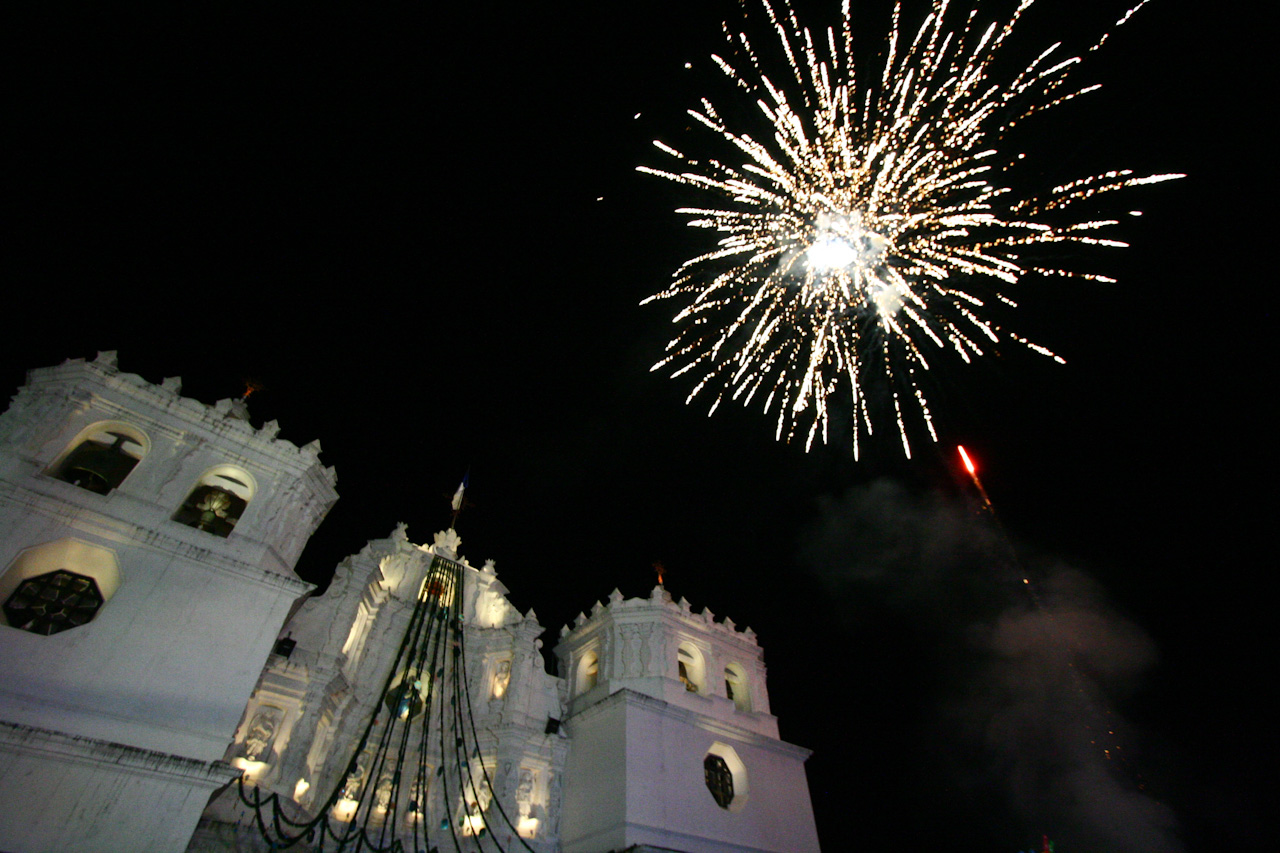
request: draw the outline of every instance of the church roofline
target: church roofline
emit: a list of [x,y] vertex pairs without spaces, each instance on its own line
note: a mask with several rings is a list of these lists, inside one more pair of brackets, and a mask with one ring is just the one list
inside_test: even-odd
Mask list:
[[619,622],[627,622],[637,618],[651,617],[655,612],[694,628],[708,629],[729,637],[742,644],[759,647],[756,633],[748,626],[740,631],[732,619],[725,617],[720,621],[715,621],[715,615],[706,607],[695,613],[689,602],[683,596],[677,604],[663,586],[659,584],[653,588],[648,598],[626,598],[616,589],[610,594],[607,605],[596,601],[589,615],[581,612],[572,625],[564,625],[558,634],[561,642],[570,642],[575,636],[590,632],[604,614]]
[[109,389],[208,432],[222,440],[236,441],[260,454],[269,456],[271,461],[299,472],[314,468],[318,478],[329,491],[336,489],[337,475],[333,466],[325,467],[320,461],[320,443],[316,439],[302,446],[278,436],[280,425],[274,420],[256,428],[243,417],[240,401],[225,398],[211,405],[180,394],[181,379],[170,376],[157,385],[136,374],[123,372],[118,368],[115,351],[100,352],[94,360],[68,359],[59,365],[28,370],[26,383],[13,398],[14,404],[26,394],[36,394],[46,387],[83,387],[87,383]]

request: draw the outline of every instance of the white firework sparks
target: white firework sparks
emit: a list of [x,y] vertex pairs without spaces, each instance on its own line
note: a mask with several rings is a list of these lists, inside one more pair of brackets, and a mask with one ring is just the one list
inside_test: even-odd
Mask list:
[[[900,7],[895,6],[884,67],[868,86],[855,85],[849,0],[843,1],[841,30],[816,41],[786,0],[780,9],[760,0],[788,62],[788,82],[777,86],[766,74],[746,34],[724,31],[741,59],[738,66],[714,54],[716,66],[757,106],[767,123],[772,145],[731,128],[706,98],[690,115],[737,149],[745,159],[737,168],[714,159],[695,160],[657,140],[656,147],[682,162],[679,168],[638,170],[710,192],[721,200],[714,206],[679,209],[692,226],[720,232],[717,247],[681,264],[668,288],[644,301],[679,297],[689,303],[674,317],[681,329],[653,369],[674,368],[673,377],[692,372],[698,378],[689,400],[708,387],[715,395],[711,413],[727,396],[747,404],[761,394],[766,412],[778,407],[777,437],[790,439],[807,423],[806,451],[819,433],[827,442],[832,400],[847,382],[851,394],[854,454],[862,429],[872,429],[863,383],[869,371],[885,371],[904,451],[910,456],[902,396],[914,401],[932,438],[938,440],[916,372],[929,369],[928,352],[950,350],[967,362],[1006,337],[1061,362],[1050,350],[1004,331],[982,316],[984,301],[973,285],[1012,305],[1000,291],[1029,273],[1111,280],[1102,276],[1026,265],[1019,258],[1030,247],[1049,243],[1126,244],[1098,236],[1114,219],[1074,219],[1063,209],[1104,192],[1181,177],[1175,173],[1138,177],[1129,171],[1112,171],[1072,181],[1035,198],[1020,197],[1006,182],[1018,158],[998,150],[1005,132],[1026,117],[1098,87],[1069,87],[1068,75],[1080,57],[1058,58],[1055,43],[1005,84],[992,80],[990,67],[1032,0],[1023,0],[1007,23],[978,27],[976,5],[955,28],[948,21],[949,0],[932,0],[932,10],[906,48],[900,42]],[[798,102],[787,96],[793,82]]]

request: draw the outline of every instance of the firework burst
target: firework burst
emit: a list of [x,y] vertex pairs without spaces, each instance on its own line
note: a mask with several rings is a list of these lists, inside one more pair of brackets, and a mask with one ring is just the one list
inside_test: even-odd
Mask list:
[[1139,177],[1128,171],[1104,172],[1053,188],[1035,197],[1020,196],[1008,183],[1019,157],[999,150],[1007,131],[1024,118],[1098,88],[1069,86],[1067,77],[1081,57],[1060,57],[1055,43],[1004,84],[993,79],[992,65],[1032,0],[1023,0],[1008,22],[979,26],[977,5],[953,26],[947,0],[932,0],[931,12],[907,45],[901,39],[899,6],[895,6],[883,68],[866,83],[856,78],[848,0],[844,0],[840,32],[829,28],[819,40],[800,24],[788,0],[779,7],[760,0],[787,62],[782,83],[771,80],[746,34],[725,30],[733,58],[711,57],[740,93],[756,103],[771,140],[764,142],[731,128],[706,98],[690,115],[737,150],[741,165],[691,158],[658,140],[653,144],[681,163],[677,168],[638,170],[705,191],[719,199],[715,205],[677,210],[693,218],[688,224],[720,233],[716,247],[681,264],[668,288],[644,301],[675,298],[687,303],[673,320],[682,327],[654,368],[697,377],[688,401],[709,388],[712,413],[726,397],[748,403],[761,396],[766,413],[777,407],[777,437],[790,440],[807,429],[806,451],[819,434],[827,442],[833,399],[850,391],[854,456],[861,433],[873,429],[864,388],[873,371],[887,378],[903,450],[910,457],[905,408],[916,408],[935,442],[933,419],[918,380],[933,353],[948,351],[967,363],[1006,338],[1061,362],[1050,350],[997,327],[983,312],[992,299],[1014,305],[1004,291],[1030,273],[1111,281],[1104,276],[1036,266],[1021,260],[1030,248],[1055,243],[1126,245],[1099,235],[1117,220],[1072,217],[1070,205],[1106,192],[1182,176],[1169,174]]

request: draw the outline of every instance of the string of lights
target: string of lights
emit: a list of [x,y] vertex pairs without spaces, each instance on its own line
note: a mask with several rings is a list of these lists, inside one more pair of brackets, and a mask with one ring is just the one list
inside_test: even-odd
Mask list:
[[465,847],[504,853],[509,847],[490,828],[490,820],[532,853],[503,807],[483,757],[482,739],[475,722],[466,663],[466,629],[462,609],[465,568],[460,564],[440,555],[433,557],[381,693],[383,700],[371,714],[343,774],[309,820],[291,818],[278,792],[265,795],[240,779],[240,800],[252,809],[257,830],[271,850],[295,848],[375,853],[415,853]]

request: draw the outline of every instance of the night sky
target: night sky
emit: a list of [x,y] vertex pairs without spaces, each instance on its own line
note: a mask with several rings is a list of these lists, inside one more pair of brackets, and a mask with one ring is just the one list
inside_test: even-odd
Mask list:
[[[667,164],[650,140],[729,157],[683,110],[727,90],[708,58],[735,3],[397,5],[376,11],[337,4],[57,5],[20,22],[7,135],[10,223],[4,243],[9,332],[0,343],[0,391],[12,393],[28,369],[117,349],[121,368],[153,381],[180,374],[186,394],[208,402],[242,393],[247,378],[266,386],[249,401],[255,422],[279,419],[283,436],[301,444],[319,438],[342,497],[301,559],[299,574],[323,584],[337,562],[404,521],[418,543],[447,524],[448,496],[470,470],[462,552],[475,564],[492,557],[519,610],[537,609],[549,651],[561,625],[609,594],[646,595],[662,562],[669,590],[757,632],[769,666],[769,693],[785,739],[815,750],[808,771],[823,850],[1021,851],[1048,833],[1060,851],[1258,850],[1276,837],[1274,715],[1262,700],[1273,673],[1270,514],[1275,447],[1262,408],[1274,381],[1263,331],[1275,312],[1256,210],[1269,136],[1247,106],[1264,81],[1258,24],[1220,4],[1193,18],[1173,0],[1154,0],[1073,78],[1104,87],[1019,129],[1028,182],[1041,187],[1112,168],[1189,173],[1185,180],[1116,194],[1097,209],[1120,218],[1129,249],[1064,249],[1059,265],[1111,274],[1119,284],[1025,278],[1001,324],[1065,356],[1065,367],[1011,344],[969,367],[940,358],[924,380],[941,438],[936,446],[913,424],[911,461],[886,420],[854,461],[846,437],[810,451],[773,441],[774,419],[757,408],[684,406],[690,381],[648,372],[670,334],[673,304],[637,305],[707,240],[672,211],[701,198],[633,169]],[[1032,55],[1059,38],[1082,50],[1126,7],[1044,0],[1024,21],[1016,42]],[[870,60],[881,50],[890,4],[855,3],[859,50]],[[958,441],[973,451],[1004,530],[987,522],[954,454]],[[838,3],[804,2],[807,22],[835,23]]]

